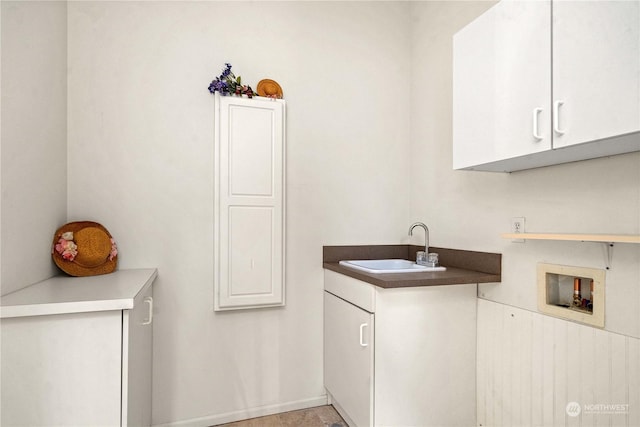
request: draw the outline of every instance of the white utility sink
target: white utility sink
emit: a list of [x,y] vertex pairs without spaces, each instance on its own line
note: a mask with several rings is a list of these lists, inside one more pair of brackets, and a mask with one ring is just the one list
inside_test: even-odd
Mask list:
[[439,266],[437,267],[430,267],[419,265],[412,261],[401,259],[380,259],[378,260],[344,260],[339,262],[339,264],[346,267],[368,272],[371,273],[396,273],[419,272],[445,271],[446,267]]

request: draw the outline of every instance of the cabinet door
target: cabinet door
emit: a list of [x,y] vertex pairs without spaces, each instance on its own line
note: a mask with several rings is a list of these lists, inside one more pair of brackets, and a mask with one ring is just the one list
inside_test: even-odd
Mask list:
[[361,427],[373,425],[373,397],[374,387],[373,376],[374,336],[374,315],[363,310],[327,292],[324,292],[324,379],[325,387],[356,427]]
[[123,311],[123,345],[122,368],[122,426],[151,426],[152,372],[152,335],[153,313],[152,287],[150,283],[135,297],[133,309]]
[[559,100],[558,122],[554,123],[554,138],[554,148],[577,144],[624,134],[640,131],[640,1],[555,1],[553,5],[553,91],[554,107]]
[[453,84],[453,169],[462,169],[551,149],[550,100],[551,88],[550,65],[550,1],[517,1],[503,0],[457,33],[454,37]]
[[247,99],[238,97],[221,97],[216,94],[216,172],[214,222],[215,232],[215,309],[219,310],[284,305],[284,196],[285,183],[284,128],[284,101]]
[[0,321],[2,341],[1,352],[1,426],[35,426],[55,425],[62,426],[119,426],[121,421],[121,371],[122,311],[111,311],[5,318]]

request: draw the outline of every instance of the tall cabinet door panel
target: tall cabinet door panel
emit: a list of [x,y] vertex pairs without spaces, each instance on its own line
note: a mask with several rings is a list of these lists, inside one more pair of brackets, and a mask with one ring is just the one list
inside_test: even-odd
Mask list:
[[252,99],[231,96],[223,97],[216,95],[215,198],[215,309],[220,310],[280,305],[284,305],[284,220],[285,158],[284,101]]
[[550,95],[551,91],[550,68],[550,1],[517,1],[503,0],[457,33],[454,37],[453,82],[453,167],[458,169],[520,156],[551,149],[550,118]]
[[325,356],[324,365],[324,384],[328,391],[332,395],[349,417],[356,427],[364,427],[373,425],[373,400],[374,386],[373,382],[374,328],[374,315],[327,292],[324,292],[324,352]]
[[554,1],[553,9],[553,97],[558,119],[554,126],[554,148],[577,144],[640,131],[640,1]]

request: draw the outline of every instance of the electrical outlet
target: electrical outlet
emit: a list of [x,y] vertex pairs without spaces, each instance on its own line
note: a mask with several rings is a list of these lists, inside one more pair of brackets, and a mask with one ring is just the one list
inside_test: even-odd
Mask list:
[[[515,234],[521,233],[525,233],[525,218],[523,217],[513,217],[511,221],[511,232]],[[520,243],[524,243],[526,239],[512,239],[512,242]]]

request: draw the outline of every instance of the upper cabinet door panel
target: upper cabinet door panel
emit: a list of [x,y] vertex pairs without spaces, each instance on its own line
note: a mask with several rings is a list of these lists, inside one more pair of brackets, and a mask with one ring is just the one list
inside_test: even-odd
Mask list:
[[563,101],[559,107],[557,128],[562,132],[554,134],[554,148],[566,146],[639,131],[640,127],[640,1],[555,1],[553,5],[553,101]]
[[228,118],[230,122],[228,128],[230,135],[225,142],[229,143],[230,165],[230,191],[232,196],[246,195],[251,196],[273,196],[274,177],[273,173],[274,129],[274,110],[255,107],[248,108],[239,106],[230,106]]
[[550,1],[502,1],[457,33],[454,38],[453,81],[453,112],[454,168],[458,169],[551,149],[550,120],[550,95],[551,91],[550,70],[551,65],[550,46]]

